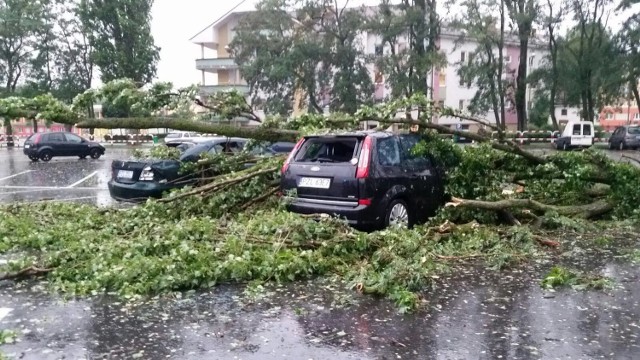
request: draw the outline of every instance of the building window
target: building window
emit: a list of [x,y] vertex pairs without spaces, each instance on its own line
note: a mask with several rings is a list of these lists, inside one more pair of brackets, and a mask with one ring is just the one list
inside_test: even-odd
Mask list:
[[561,115],[563,116],[567,116],[568,112],[567,109],[561,109]]
[[446,74],[445,74],[442,69],[439,73],[439,86],[441,87],[445,87],[446,85]]
[[511,63],[511,56],[508,55],[504,57],[504,62],[507,63]]
[[464,79],[461,75],[459,79],[459,84],[461,87],[464,86]]
[[376,84],[380,84],[384,82],[384,80],[382,72],[378,70],[375,71],[374,80]]
[[635,113],[634,116],[634,120],[640,120],[640,113]]
[[383,45],[375,45],[375,55],[378,56],[382,56],[383,54]]
[[534,60],[534,56],[530,56],[529,59],[529,65],[532,66],[533,66]]
[[461,54],[460,59],[461,63],[464,63],[465,59],[465,52],[463,51],[459,54]]
[[459,100],[459,110],[463,110],[464,108],[464,100]]
[[613,114],[611,113],[606,113],[606,119],[609,120],[613,120]]

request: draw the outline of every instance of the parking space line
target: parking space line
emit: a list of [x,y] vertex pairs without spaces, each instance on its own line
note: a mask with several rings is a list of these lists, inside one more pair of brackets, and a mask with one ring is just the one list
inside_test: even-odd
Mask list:
[[0,181],[6,180],[11,178],[19,176],[33,171],[35,170],[28,170],[15,174],[2,178],[0,178]]
[[0,321],[10,313],[13,309],[11,308],[0,308]]
[[[76,187],[72,188],[68,187],[43,186],[20,186],[4,185],[0,185],[0,189],[5,189],[28,190],[83,190],[107,190],[107,188],[93,187]],[[2,195],[2,192],[0,192],[0,195]]]
[[82,179],[66,187],[67,188],[72,188],[86,181],[97,174],[98,172],[99,171],[94,171],[94,172]]

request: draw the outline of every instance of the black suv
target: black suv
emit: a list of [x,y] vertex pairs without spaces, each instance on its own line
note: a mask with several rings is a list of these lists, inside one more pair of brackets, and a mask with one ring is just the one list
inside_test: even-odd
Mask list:
[[82,159],[88,156],[94,159],[100,158],[105,152],[105,148],[97,142],[90,141],[72,133],[68,132],[50,132],[48,133],[37,133],[30,136],[25,142],[23,152],[34,162],[40,160],[47,162],[54,157],[63,156],[77,156]]
[[309,136],[300,140],[283,165],[280,190],[288,201],[287,208],[291,211],[303,214],[325,213],[344,218],[354,227],[380,229],[391,225],[410,226],[427,220],[445,200],[444,189],[444,171],[429,156],[417,156],[411,151],[421,139],[420,135],[412,134],[399,135],[383,132],[359,132],[340,135]]

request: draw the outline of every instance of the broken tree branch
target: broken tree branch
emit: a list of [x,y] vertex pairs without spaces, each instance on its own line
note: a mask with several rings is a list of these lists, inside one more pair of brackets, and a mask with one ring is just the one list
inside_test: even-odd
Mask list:
[[601,200],[588,204],[583,205],[563,206],[547,205],[531,199],[511,199],[495,201],[489,201],[462,199],[453,197],[450,203],[448,203],[444,206],[458,206],[488,210],[495,211],[501,211],[509,209],[530,209],[545,213],[550,211],[554,211],[561,215],[568,216],[575,216],[587,219],[600,215],[612,210],[613,206],[608,202]]
[[0,281],[4,280],[8,280],[21,279],[30,277],[41,276],[46,274],[54,270],[53,268],[40,268],[33,266],[31,266],[14,273],[7,273],[0,276]]

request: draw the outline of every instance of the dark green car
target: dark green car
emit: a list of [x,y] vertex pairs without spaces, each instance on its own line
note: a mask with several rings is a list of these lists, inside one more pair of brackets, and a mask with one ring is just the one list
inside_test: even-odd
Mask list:
[[[178,160],[114,160],[111,165],[112,175],[108,185],[111,197],[120,201],[143,201],[149,198],[160,198],[168,191],[195,183],[197,179],[193,174],[180,174],[181,165],[186,162],[196,162],[205,154],[236,154],[245,150],[248,140],[243,138],[226,138],[222,137],[192,147],[185,150]],[[289,153],[293,148],[295,144],[281,142],[252,148],[249,153],[258,156],[270,156]]]

